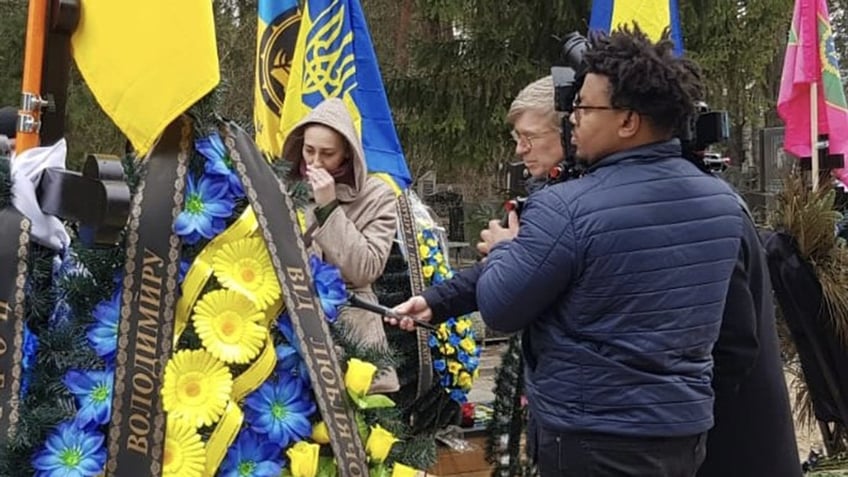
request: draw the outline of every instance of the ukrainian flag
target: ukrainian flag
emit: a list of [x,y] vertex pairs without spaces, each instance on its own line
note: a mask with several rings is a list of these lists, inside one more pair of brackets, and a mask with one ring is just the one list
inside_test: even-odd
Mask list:
[[326,98],[340,97],[346,105],[362,138],[369,172],[387,174],[401,189],[410,186],[411,178],[393,122],[368,28],[359,0],[307,0],[304,5],[302,17],[284,102],[280,127],[283,139],[299,120]]
[[665,27],[671,29],[671,38],[675,45],[675,53],[682,54],[683,44],[677,0],[593,0],[589,29],[608,32],[626,24],[638,23],[639,27],[653,40],[658,41]]
[[282,142],[280,128],[280,120],[293,56],[301,18],[296,0],[258,0],[258,19],[256,65],[254,112],[254,124],[256,132],[256,142],[259,149],[273,159],[281,154]]

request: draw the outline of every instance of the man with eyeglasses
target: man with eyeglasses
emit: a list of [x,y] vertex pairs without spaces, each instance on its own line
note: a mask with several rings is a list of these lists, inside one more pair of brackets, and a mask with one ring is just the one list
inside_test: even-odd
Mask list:
[[[522,161],[530,176],[524,185],[530,195],[545,187],[549,173],[565,156],[560,133],[560,125],[564,114],[555,110],[553,78],[546,76],[531,83],[521,90],[512,103],[507,114],[507,122],[512,125],[511,135],[515,145],[515,153]],[[452,279],[429,288],[419,296],[415,296],[396,307],[395,311],[403,315],[413,316],[426,321],[442,322],[452,316],[459,316],[477,310],[476,295],[476,282],[482,267],[482,262],[456,273]],[[485,255],[488,251],[488,243],[484,240],[477,245],[478,251]],[[411,330],[415,327],[410,319],[399,323],[403,329]],[[517,228],[517,216],[511,212],[509,219],[513,229]],[[397,320],[387,319],[389,323],[398,324]],[[491,221],[491,227],[499,221]],[[483,232],[487,237],[488,231]]]
[[541,476],[694,476],[704,458],[706,433],[713,424],[712,349],[718,337],[729,286],[741,251],[744,215],[730,186],[703,173],[684,158],[675,130],[691,116],[703,89],[696,65],[675,56],[667,35],[654,45],[640,29],[624,29],[608,35],[594,35],[584,58],[588,69],[570,118],[577,157],[589,165],[584,177],[542,189],[527,199],[519,226],[514,220],[507,229],[491,223],[483,238],[489,253],[476,285],[476,302],[488,327],[505,332],[523,331],[526,389],[534,425],[535,457]]

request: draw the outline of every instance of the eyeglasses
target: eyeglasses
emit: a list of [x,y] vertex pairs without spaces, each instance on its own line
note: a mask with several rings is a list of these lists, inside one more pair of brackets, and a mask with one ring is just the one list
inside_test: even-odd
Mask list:
[[579,101],[575,101],[572,105],[572,114],[574,114],[575,121],[579,122],[585,110],[609,110],[614,111],[619,110],[619,111],[624,109],[620,108],[611,106],[600,106],[580,105]]
[[553,132],[559,132],[559,129],[549,129],[540,133],[530,134],[521,134],[514,130],[511,130],[510,133],[512,139],[516,144],[521,145],[526,148],[528,152],[533,149],[533,140],[539,139]]

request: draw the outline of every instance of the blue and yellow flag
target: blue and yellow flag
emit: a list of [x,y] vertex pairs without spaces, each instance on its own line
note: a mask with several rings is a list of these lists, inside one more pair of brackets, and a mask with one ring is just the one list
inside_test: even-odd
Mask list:
[[264,153],[273,158],[280,157],[282,145],[280,126],[281,115],[301,18],[297,0],[258,0],[258,20],[254,111],[254,121],[257,145]]
[[652,40],[657,41],[666,27],[671,29],[671,38],[675,45],[676,54],[682,54],[683,42],[677,0],[593,0],[589,29],[609,32],[616,29],[620,26],[636,22],[639,26]]
[[407,188],[412,181],[393,122],[368,28],[359,0],[307,0],[305,3],[284,102],[280,128],[283,139],[300,119],[327,97],[338,97],[344,101],[361,136],[369,172],[388,174],[400,188]]

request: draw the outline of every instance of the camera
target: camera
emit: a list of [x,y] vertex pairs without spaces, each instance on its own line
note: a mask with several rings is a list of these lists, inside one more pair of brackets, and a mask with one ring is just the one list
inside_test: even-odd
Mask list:
[[[555,106],[557,111],[565,113],[562,122],[562,142],[566,155],[564,162],[566,170],[565,178],[578,177],[581,172],[581,165],[577,163],[574,149],[571,143],[571,124],[568,118],[573,111],[574,100],[581,86],[586,70],[584,55],[589,46],[588,40],[577,32],[567,34],[563,39],[558,63],[551,69],[555,90]],[[710,145],[728,140],[730,135],[729,117],[727,111],[713,111],[702,100],[694,105],[695,113],[685,124],[680,125],[677,136],[681,141],[684,157],[697,165],[703,170],[708,170],[703,160],[703,153]]]

